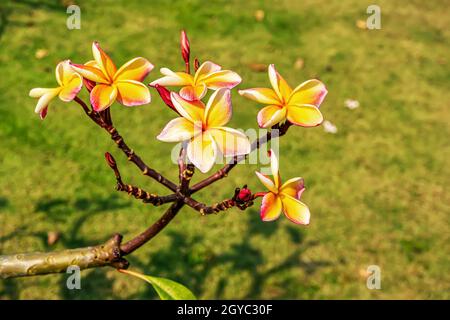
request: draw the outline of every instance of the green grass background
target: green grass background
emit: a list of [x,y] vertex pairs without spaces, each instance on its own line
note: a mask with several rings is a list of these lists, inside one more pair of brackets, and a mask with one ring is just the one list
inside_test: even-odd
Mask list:
[[[248,211],[231,210],[224,214],[203,217],[187,208],[156,238],[129,258],[133,269],[152,275],[168,277],[187,285],[200,298],[245,298],[282,299],[449,298],[449,182],[450,20],[444,1],[375,1],[382,8],[382,30],[363,30],[356,27],[356,20],[367,18],[366,9],[374,1],[338,0],[333,1],[293,0],[263,1],[76,1],[81,8],[81,30],[67,30],[64,2],[56,1],[1,1],[0,48],[0,254],[39,250],[44,251],[98,244],[117,231],[129,239],[155,220],[166,208],[147,206],[114,190],[115,181],[102,156],[109,150],[117,158],[125,180],[157,193],[166,192],[153,181],[144,178],[118,151],[105,133],[91,123],[76,104],[53,100],[47,119],[41,121],[33,112],[36,101],[28,97],[30,88],[55,85],[54,66],[62,59],[84,62],[91,58],[91,42],[97,39],[118,65],[136,56],[147,57],[156,67],[146,80],[156,79],[162,66],[182,70],[183,64],[179,52],[179,31],[185,27],[191,40],[192,54],[202,61],[211,60],[239,73],[245,81],[238,88],[268,86],[267,75],[248,68],[251,63],[274,64],[292,86],[316,76],[327,84],[329,93],[321,108],[324,117],[339,127],[336,135],[325,133],[322,127],[310,129],[292,128],[281,142],[281,173],[284,178],[303,176],[307,184],[304,200],[312,211],[312,223],[308,228],[296,226],[283,218],[270,224],[259,220],[258,204]],[[82,272],[82,290],[67,290],[65,275],[51,275],[31,278],[0,280],[0,299],[156,299],[151,286],[107,268]],[[154,167],[175,180],[177,168],[170,162],[169,153],[173,145],[156,141],[155,136],[174,115],[153,92],[153,102],[149,105],[129,109],[113,104],[112,113],[118,128],[129,144]],[[230,176],[197,196],[199,200],[210,203],[231,195],[235,187],[247,183],[253,191],[263,189],[253,173],[259,166],[238,166]],[[256,127],[256,115],[261,106],[241,97],[233,91],[234,116],[230,126],[240,128]],[[382,290],[367,290],[365,270],[370,265],[379,265],[382,273]],[[54,246],[47,245],[48,231],[59,231],[62,237]],[[360,100],[361,107],[351,111],[343,105],[347,98]],[[264,21],[257,21],[253,15],[257,9],[265,12]],[[40,49],[48,50],[48,56],[38,60],[34,54]],[[304,67],[297,71],[293,65],[298,58],[304,59]],[[205,177],[197,172],[195,180]]]

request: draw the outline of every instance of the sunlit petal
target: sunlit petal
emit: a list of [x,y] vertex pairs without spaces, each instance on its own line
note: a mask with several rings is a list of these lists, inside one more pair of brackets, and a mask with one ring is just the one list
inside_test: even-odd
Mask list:
[[258,125],[262,128],[269,128],[276,124],[285,120],[286,118],[286,108],[275,105],[269,105],[271,106],[267,106],[260,110],[257,116]]
[[271,64],[268,69],[269,77],[271,83],[273,88],[277,94],[280,100],[286,102],[291,94],[292,90],[285,80],[284,79],[276,70],[273,64]]
[[141,57],[137,57],[129,61],[123,65],[119,68],[114,76],[114,80],[133,80],[142,82],[152,69],[153,69],[153,65],[146,59]]
[[257,176],[263,185],[269,190],[274,193],[278,193],[278,191],[273,181],[267,176],[259,172],[255,172]]
[[242,155],[249,154],[251,146],[249,141],[246,135],[240,131],[231,128],[223,127],[218,128],[213,128],[206,131],[210,133],[217,145],[218,149],[224,156]]
[[263,197],[261,207],[260,215],[262,220],[265,221],[272,221],[277,219],[280,215],[282,211],[282,204],[281,200],[279,196],[273,193],[269,192]]
[[278,158],[274,151],[271,148],[270,153],[271,167],[271,171],[273,176],[275,187],[278,190],[280,186],[279,164]]
[[194,124],[188,120],[182,117],[180,117],[170,121],[161,132],[157,137],[158,140],[166,142],[178,142],[188,140],[194,136]]
[[287,218],[293,222],[297,224],[308,225],[310,221],[310,212],[308,207],[302,202],[290,196],[285,194],[281,194],[282,205],[283,207],[283,211]]
[[201,172],[205,173],[209,171],[212,167],[214,165],[217,153],[217,147],[215,143],[211,138],[209,134],[202,134],[195,137],[188,143],[187,150],[187,155],[189,159]]
[[30,92],[30,96],[33,97],[39,97],[38,103],[37,104],[35,108],[35,113],[36,113],[40,114],[48,105],[51,100],[57,96],[60,91],[60,88],[35,88],[37,89],[32,89]]
[[117,90],[116,86],[112,85],[113,86],[102,84],[97,84],[93,89],[90,94],[90,101],[95,111],[100,111],[104,110],[110,106],[115,100],[117,96]]
[[73,100],[79,92],[81,90],[83,83],[82,78],[79,74],[73,73],[71,77],[72,78],[66,79],[64,80],[65,84],[61,89],[60,93],[59,94],[59,98],[63,101],[68,102]]
[[132,80],[121,80],[114,83],[117,87],[118,92],[117,97],[118,102],[125,106],[136,106],[150,103],[151,99],[150,93],[148,87],[142,83],[138,81]]
[[273,89],[267,88],[251,88],[253,89],[239,90],[239,94],[247,98],[263,104],[267,104],[274,105],[280,104],[280,101],[277,95]]
[[197,81],[205,84],[210,89],[216,90],[222,88],[226,88],[231,89],[238,85],[242,80],[240,76],[236,73],[232,71],[226,70],[223,70],[215,72],[206,75]]
[[198,83],[204,77],[210,74],[211,73],[221,70],[221,66],[218,65],[210,61],[204,61],[206,62],[202,63],[198,69],[195,74],[194,81],[196,83]]
[[72,68],[69,60],[66,60],[59,63],[58,64],[55,72],[57,81],[60,86],[64,86],[67,82],[71,81],[74,74],[76,74],[76,73]]
[[312,127],[320,125],[323,121],[323,117],[320,111],[316,106],[312,105],[308,105],[304,104],[305,105],[289,105],[287,108],[287,119],[293,124],[305,127]]
[[226,125],[229,121],[231,119],[232,113],[231,97],[230,90],[225,88],[215,91],[210,97],[206,106],[205,115],[205,123],[207,128],[216,127],[220,127]]
[[107,78],[112,81],[115,74],[117,70],[116,67],[111,59],[101,48],[98,43],[99,42],[93,42],[92,46],[92,50],[94,58],[97,63],[97,64]]
[[280,189],[280,193],[286,194],[294,198],[299,199],[300,199],[301,195],[305,189],[304,185],[304,181],[303,178],[299,177],[295,177],[295,178],[290,179],[283,184]]
[[205,95],[207,91],[207,88],[205,84],[200,84],[194,86],[190,85],[183,87],[180,91],[180,96],[187,100],[191,101],[198,100],[202,99]]
[[203,117],[205,110],[203,103],[199,101],[189,101],[183,98],[178,94],[174,92],[171,92],[171,99],[174,106],[179,113],[181,115],[190,121],[194,123],[198,123],[198,122],[202,123]]
[[192,85],[193,83],[193,76],[183,72],[174,72],[167,68],[161,68],[160,71],[165,76],[156,80],[155,80],[149,84],[153,86],[157,84],[164,86],[183,86]]
[[71,65],[73,69],[85,78],[94,82],[106,84],[110,83],[110,81],[103,73],[100,69],[94,66],[90,65],[86,65],[74,64],[72,63]]
[[314,79],[304,82],[295,88],[291,94],[289,99],[288,104],[307,104],[314,105],[319,107],[325,97],[327,93],[327,90],[325,86],[321,81]]

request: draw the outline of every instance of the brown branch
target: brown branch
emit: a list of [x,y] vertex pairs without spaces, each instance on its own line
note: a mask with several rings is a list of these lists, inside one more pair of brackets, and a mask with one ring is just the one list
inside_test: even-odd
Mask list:
[[[193,194],[198,191],[227,176],[230,171],[240,162],[244,160],[248,157],[248,153],[247,155],[239,156],[234,157],[230,162],[220,169],[215,173],[207,178],[199,182],[190,188],[190,194]],[[273,138],[272,131],[269,131],[265,136],[260,138],[256,140],[252,143],[250,153],[257,149],[262,145],[268,142]],[[272,127],[272,129],[279,129],[277,137],[283,136],[291,125],[290,121],[283,124]]]
[[6,255],[0,256],[0,278],[20,277],[25,276],[43,275],[45,274],[66,272],[69,266],[77,266],[82,269],[107,266],[111,266],[115,268],[126,269],[129,264],[127,260],[123,259],[120,249],[121,235],[116,234],[109,240],[101,245],[83,248],[44,253],[33,253]]
[[164,229],[169,222],[175,217],[184,204],[182,201],[175,201],[167,210],[156,222],[143,232],[129,241],[124,244],[120,247],[122,256],[127,255],[131,253],[149,241],[155,236],[163,229]]

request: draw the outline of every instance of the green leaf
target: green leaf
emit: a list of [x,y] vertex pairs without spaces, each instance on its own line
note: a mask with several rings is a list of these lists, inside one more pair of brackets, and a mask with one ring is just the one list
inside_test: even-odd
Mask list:
[[121,269],[120,272],[139,278],[151,284],[161,299],[162,300],[195,300],[197,299],[193,293],[189,289],[182,285],[172,280],[163,278],[150,276],[138,273],[132,271],[126,270]]

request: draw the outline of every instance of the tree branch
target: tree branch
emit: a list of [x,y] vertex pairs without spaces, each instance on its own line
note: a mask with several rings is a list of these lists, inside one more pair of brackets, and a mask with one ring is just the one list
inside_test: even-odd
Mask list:
[[[240,162],[244,160],[248,157],[248,153],[247,155],[239,156],[234,157],[230,162],[220,169],[215,173],[207,178],[199,182],[190,188],[190,194],[193,194],[198,191],[227,176],[230,171]],[[268,142],[273,138],[272,131],[268,131],[266,136],[260,138],[256,140],[252,143],[250,153],[257,149],[262,145]],[[292,124],[288,122],[283,123],[285,124],[273,126],[271,130],[275,129],[279,130],[277,137],[285,135],[287,131]]]

